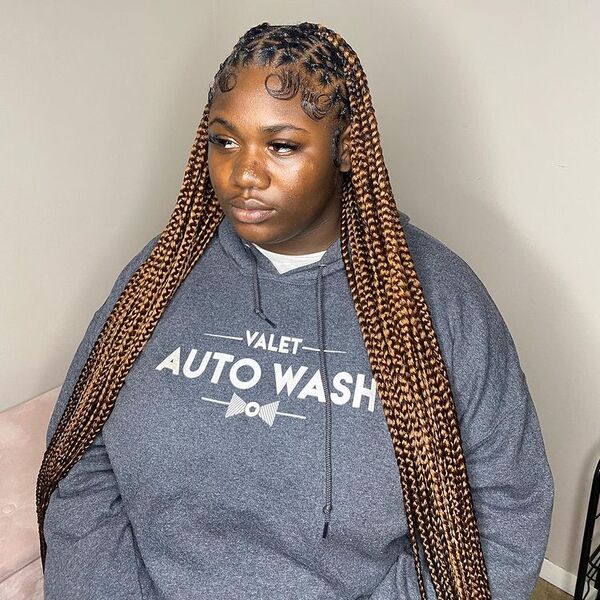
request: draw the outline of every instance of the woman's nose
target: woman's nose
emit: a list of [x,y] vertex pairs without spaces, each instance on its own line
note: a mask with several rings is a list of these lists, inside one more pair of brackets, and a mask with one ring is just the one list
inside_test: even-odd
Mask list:
[[254,187],[261,189],[268,187],[269,183],[269,176],[265,167],[252,151],[241,151],[238,156],[231,174],[232,182],[236,185],[243,188]]

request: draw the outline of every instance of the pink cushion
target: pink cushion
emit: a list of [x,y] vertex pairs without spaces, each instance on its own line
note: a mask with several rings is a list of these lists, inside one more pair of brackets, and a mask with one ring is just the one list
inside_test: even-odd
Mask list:
[[0,600],[43,600],[43,575],[39,556],[35,561],[24,567],[19,570],[7,579],[0,582]]
[[0,600],[30,600],[43,598],[42,576],[36,512],[35,493],[37,476],[45,448],[45,437],[50,417],[61,387],[57,387],[39,396],[0,413]]

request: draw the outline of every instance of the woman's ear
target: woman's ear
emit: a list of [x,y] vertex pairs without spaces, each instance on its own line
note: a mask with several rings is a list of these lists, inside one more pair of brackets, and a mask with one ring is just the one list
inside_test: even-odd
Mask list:
[[339,170],[342,172],[346,172],[350,171],[351,167],[350,150],[350,131],[351,127],[349,124],[342,133],[340,139],[338,146],[340,155],[339,165],[340,164]]

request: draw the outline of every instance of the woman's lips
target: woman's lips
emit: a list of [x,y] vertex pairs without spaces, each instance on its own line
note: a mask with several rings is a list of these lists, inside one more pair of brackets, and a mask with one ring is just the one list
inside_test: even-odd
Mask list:
[[271,209],[247,209],[231,206],[231,210],[234,217],[240,222],[253,224],[260,223],[269,218],[274,211]]

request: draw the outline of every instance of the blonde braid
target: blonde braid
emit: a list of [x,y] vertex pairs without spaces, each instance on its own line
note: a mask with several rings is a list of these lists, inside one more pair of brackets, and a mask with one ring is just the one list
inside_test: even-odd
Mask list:
[[[421,542],[437,597],[452,599],[489,599],[491,595],[466,469],[457,416],[446,371],[430,316],[408,247],[384,162],[377,125],[365,74],[356,55],[342,38],[326,28],[321,28],[321,35],[343,55],[347,66],[346,83],[353,118],[351,132],[353,202],[358,205],[355,212],[343,207],[342,239],[351,246],[343,254],[360,325],[398,461],[413,556],[422,598],[426,595],[418,551],[417,532]],[[363,290],[371,284],[377,292],[366,297]],[[366,310],[363,304],[373,301],[377,302],[375,310]],[[359,223],[348,223],[352,214],[362,216]],[[351,195],[343,194],[343,202]]]
[[169,302],[212,238],[224,215],[210,184],[207,165],[207,126],[209,109],[206,105],[190,155],[177,202],[169,221],[148,258],[134,273],[117,300],[100,333],[81,372],[43,458],[37,480],[36,497],[42,564],[45,564],[46,547],[43,532],[44,517],[52,491],[93,442],[111,413],[126,376],[150,336]]

